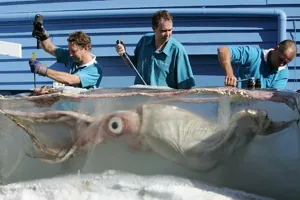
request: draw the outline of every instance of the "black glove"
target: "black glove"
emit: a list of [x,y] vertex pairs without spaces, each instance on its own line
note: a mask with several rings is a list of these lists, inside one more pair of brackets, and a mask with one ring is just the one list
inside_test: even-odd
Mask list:
[[47,74],[48,67],[40,63],[39,61],[30,59],[29,61],[29,65],[32,73],[34,73],[44,76],[48,75]]
[[33,26],[32,37],[36,38],[41,41],[43,41],[49,38],[49,34],[48,33],[43,26],[43,19],[42,15],[37,14],[35,17],[35,19],[33,23]]
[[47,31],[42,27],[40,30],[33,29],[32,35],[33,37],[39,39],[37,40],[43,41],[49,38],[49,35]]

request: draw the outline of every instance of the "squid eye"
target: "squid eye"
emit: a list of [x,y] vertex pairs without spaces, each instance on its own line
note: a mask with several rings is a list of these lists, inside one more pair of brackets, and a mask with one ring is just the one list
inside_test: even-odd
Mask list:
[[121,134],[123,130],[124,125],[122,119],[118,117],[113,117],[109,120],[108,125],[109,131],[115,134]]

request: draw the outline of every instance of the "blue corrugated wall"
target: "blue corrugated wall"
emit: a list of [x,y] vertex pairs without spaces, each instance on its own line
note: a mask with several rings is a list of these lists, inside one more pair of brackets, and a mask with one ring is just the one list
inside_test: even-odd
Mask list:
[[[32,52],[37,52],[37,59],[48,65],[54,64],[55,59],[41,50],[36,50],[36,40],[31,37],[33,15],[39,13],[43,14],[45,26],[49,32],[54,43],[58,46],[67,47],[67,35],[74,30],[83,30],[91,36],[93,45],[92,52],[98,56],[98,61],[102,64],[104,77],[100,87],[117,87],[130,86],[133,82],[134,72],[129,69],[115,51],[114,46],[117,39],[123,39],[131,55],[136,44],[142,35],[151,31],[151,15],[144,15],[144,9],[159,9],[163,8],[174,9],[190,8],[205,9],[213,9],[217,8],[226,9],[280,9],[287,14],[287,29],[286,38],[296,40],[300,50],[300,2],[289,0],[246,0],[242,1],[236,0],[227,1],[217,0],[208,1],[196,0],[184,1],[180,0],[164,1],[151,0],[147,3],[142,1],[101,1],[93,0],[89,1],[69,0],[62,1],[54,0],[50,1],[44,0],[2,0],[0,4],[0,40],[4,41],[21,43],[23,48],[23,58],[0,56],[0,91],[13,90],[27,90],[33,88],[33,74],[29,72],[28,61]],[[276,16],[272,17],[228,16],[210,16],[200,15],[196,16],[180,15],[174,15],[174,29],[173,36],[184,45],[189,55],[196,80],[197,87],[210,86],[219,86],[223,85],[224,74],[217,62],[217,48],[222,45],[251,45],[256,47],[271,48],[276,45],[278,33],[277,26],[278,21]],[[290,73],[288,89],[300,89],[300,54],[298,53],[297,58],[289,65]],[[84,13],[96,12],[111,13],[111,15],[85,18]],[[38,86],[53,84],[50,79],[37,76]],[[123,11],[129,9],[140,14],[140,16],[120,15]],[[75,17],[83,14],[81,19]],[[66,14],[72,16],[65,19]],[[63,67],[58,65],[54,67]]]

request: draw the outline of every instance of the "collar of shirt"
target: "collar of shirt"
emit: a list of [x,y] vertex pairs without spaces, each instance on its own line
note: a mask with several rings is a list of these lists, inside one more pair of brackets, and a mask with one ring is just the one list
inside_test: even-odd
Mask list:
[[[164,48],[161,52],[162,52],[168,56],[169,56],[169,53],[173,42],[173,38],[171,37],[170,37],[167,43]],[[151,39],[146,43],[148,45],[153,44],[153,45],[155,49],[155,35],[153,35]]]
[[170,37],[162,52],[166,54],[168,56],[169,56],[169,52],[170,52],[173,41],[173,39],[174,38]]
[[92,59],[90,62],[83,64],[77,67],[80,68],[85,67],[90,65],[96,62],[96,57],[93,53],[92,55],[91,53]]
[[[265,63],[268,63],[268,55],[271,50],[275,50],[272,48],[271,49],[263,50],[263,54]],[[286,66],[287,65],[280,67],[278,67],[278,71],[284,70]]]

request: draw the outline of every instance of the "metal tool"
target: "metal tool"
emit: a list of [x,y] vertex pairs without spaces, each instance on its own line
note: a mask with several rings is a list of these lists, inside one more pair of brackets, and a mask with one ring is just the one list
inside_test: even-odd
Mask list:
[[[37,40],[37,49],[41,48],[40,47],[40,43],[39,39],[36,34],[35,30],[42,32],[43,30],[43,16],[39,14],[35,15],[35,18],[33,24],[34,28],[32,32],[32,36],[36,38]],[[34,89],[36,89],[36,74],[34,71]],[[36,60],[36,54],[34,51],[32,54],[32,58],[31,58],[33,61]]]
[[255,84],[255,88],[261,88],[261,81],[258,77],[258,79],[256,79]]
[[[136,68],[130,59],[126,52],[122,55],[121,56],[122,58],[129,63],[130,67],[133,68],[144,84],[144,85],[148,85],[146,83]],[[117,39],[116,44],[120,44],[120,41],[118,40]]]
[[[34,61],[36,60],[36,53],[34,52],[33,51],[31,59]],[[36,74],[34,71],[34,89],[36,89]]]
[[236,82],[240,82],[249,81],[249,78],[245,79],[241,79],[236,81]]
[[247,87],[250,88],[261,88],[261,82],[259,78],[258,77],[255,81],[254,78],[255,77],[251,77],[246,79],[237,80],[237,82],[242,82],[247,81],[248,83]]
[[40,43],[39,38],[35,35],[35,31],[34,30],[37,30],[41,32],[43,31],[43,16],[39,14],[35,15],[35,18],[33,24],[34,28],[33,33],[32,31],[32,36],[37,38],[37,49],[41,48],[40,47]]

